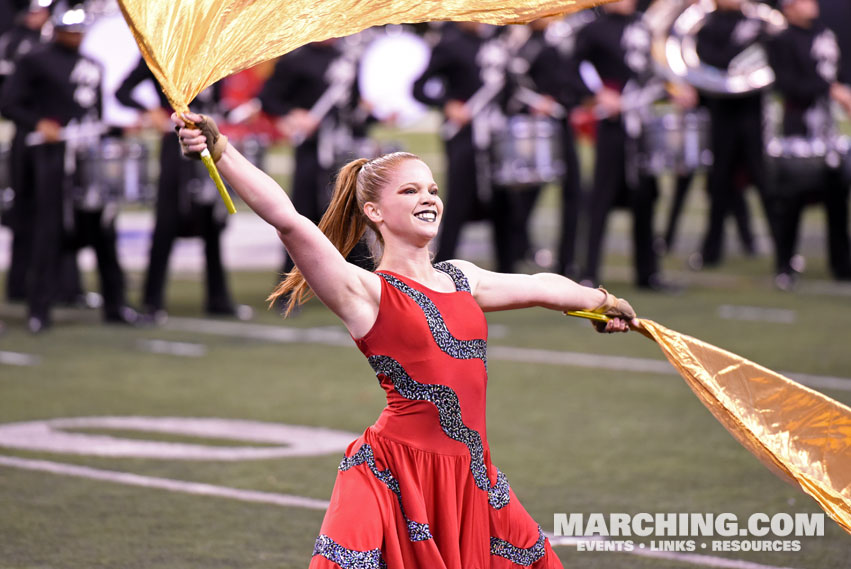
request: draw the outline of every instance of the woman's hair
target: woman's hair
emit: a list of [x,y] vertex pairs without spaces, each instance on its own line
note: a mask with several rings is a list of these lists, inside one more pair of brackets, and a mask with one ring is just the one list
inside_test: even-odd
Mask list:
[[[369,160],[361,158],[348,163],[340,170],[336,179],[330,204],[319,223],[319,228],[344,257],[348,255],[363,236],[367,227],[373,232],[379,248],[379,252],[372,250],[372,256],[376,262],[380,259],[380,250],[383,246],[383,239],[373,222],[364,214],[363,207],[368,202],[377,202],[380,194],[381,188],[388,184],[392,172],[398,164],[405,160],[421,160],[418,156],[405,152],[395,152]],[[272,304],[280,298],[289,295],[284,316],[288,316],[295,307],[304,303],[312,297],[312,293],[301,271],[297,267],[287,274],[282,281],[266,300]]]

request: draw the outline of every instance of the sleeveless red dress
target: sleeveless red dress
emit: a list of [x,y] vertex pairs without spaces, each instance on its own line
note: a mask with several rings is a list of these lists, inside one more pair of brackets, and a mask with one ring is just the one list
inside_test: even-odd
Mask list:
[[379,313],[373,328],[356,342],[374,370],[387,397],[387,405],[376,422],[349,446],[340,465],[332,495],[311,560],[310,568],[409,569],[562,568],[542,530],[513,495],[505,475],[492,465],[486,434],[486,352],[487,320],[471,294],[465,275],[451,263],[439,263],[434,267],[448,274],[456,284],[456,292],[438,292],[392,272],[377,272],[382,277]]

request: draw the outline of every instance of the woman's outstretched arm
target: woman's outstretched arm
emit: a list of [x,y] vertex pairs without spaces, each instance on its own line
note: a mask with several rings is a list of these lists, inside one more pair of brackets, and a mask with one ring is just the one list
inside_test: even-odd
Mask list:
[[581,285],[564,276],[552,273],[524,274],[510,274],[488,271],[466,261],[455,260],[451,262],[458,266],[468,278],[473,296],[484,311],[494,311],[537,306],[560,311],[577,310],[599,310],[615,318],[606,324],[605,331],[626,331],[630,324],[638,324],[632,321],[636,314],[626,301],[618,299],[602,290]]
[[[376,318],[380,293],[379,277],[348,262],[313,222],[298,213],[287,195],[274,179],[252,164],[231,145],[227,143],[215,164],[222,175],[245,203],[263,219],[275,228],[293,260],[318,298],[340,317],[353,335],[359,337],[366,333]],[[199,129],[187,128],[183,119],[176,114],[171,118],[178,127],[182,145],[187,152],[199,152],[208,147],[206,139]],[[198,124],[206,118],[192,113],[186,113],[184,118]]]

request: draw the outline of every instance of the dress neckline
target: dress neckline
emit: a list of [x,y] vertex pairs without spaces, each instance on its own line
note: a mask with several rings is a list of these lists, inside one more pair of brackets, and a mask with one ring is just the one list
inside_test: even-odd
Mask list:
[[450,295],[459,292],[457,285],[451,275],[440,269],[435,267],[435,269],[449,277],[455,290],[449,291],[442,291],[434,289],[412,278],[390,270],[377,270],[376,273],[385,273],[404,280],[417,286],[417,287],[436,294]]

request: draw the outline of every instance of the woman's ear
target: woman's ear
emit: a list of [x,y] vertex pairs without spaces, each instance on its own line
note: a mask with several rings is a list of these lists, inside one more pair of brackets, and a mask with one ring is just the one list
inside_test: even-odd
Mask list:
[[364,213],[371,222],[376,223],[382,220],[381,214],[377,204],[373,202],[366,202],[364,205]]

